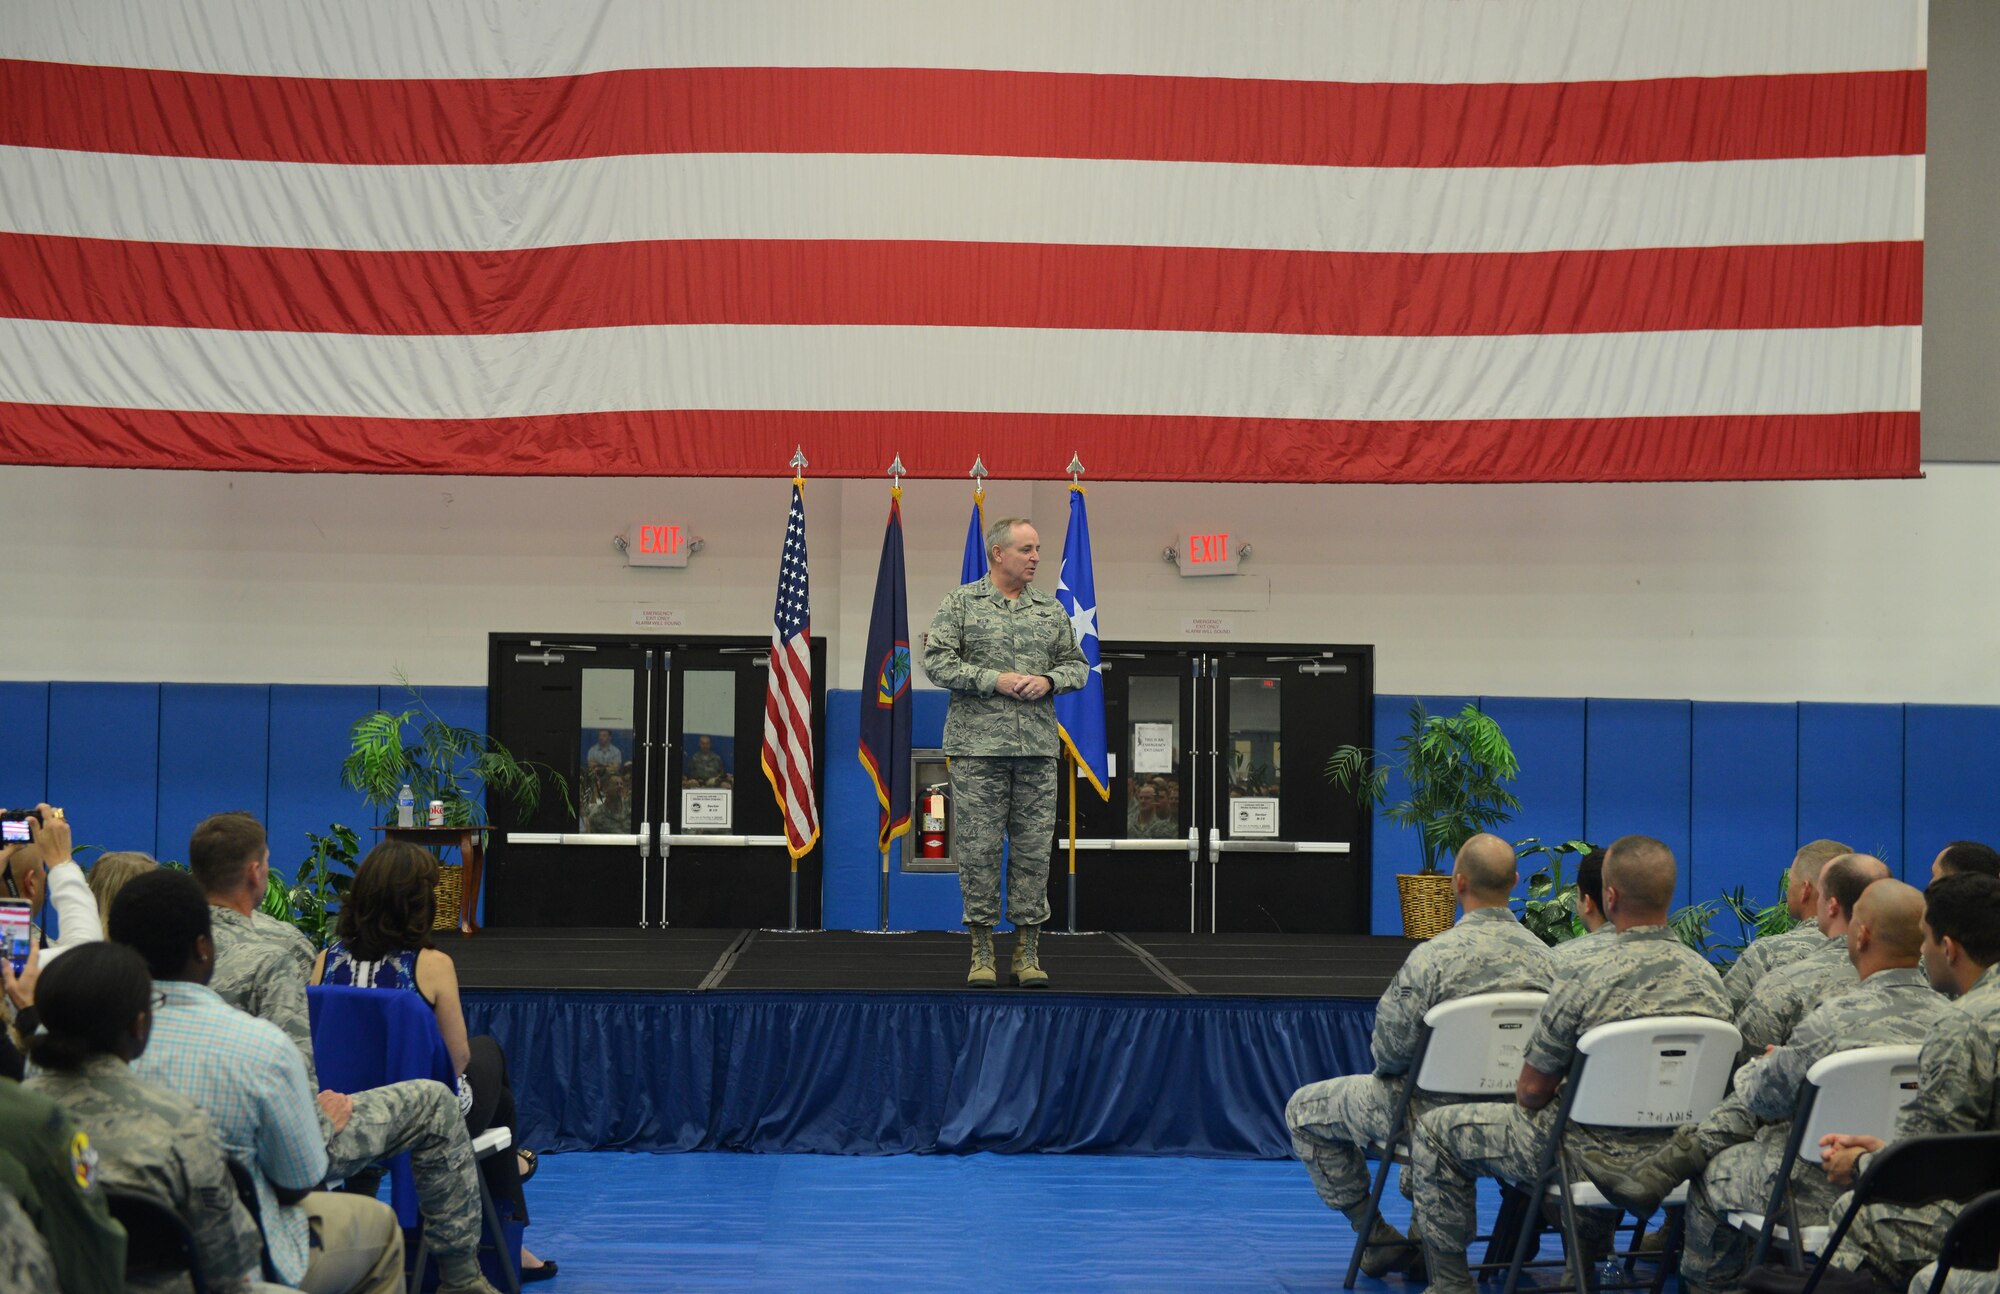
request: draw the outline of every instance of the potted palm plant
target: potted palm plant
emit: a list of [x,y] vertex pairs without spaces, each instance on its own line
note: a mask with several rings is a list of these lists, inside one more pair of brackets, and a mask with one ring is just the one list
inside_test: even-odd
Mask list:
[[1470,703],[1455,715],[1430,715],[1419,700],[1411,706],[1409,731],[1398,737],[1389,753],[1345,744],[1334,751],[1324,770],[1330,781],[1369,807],[1385,804],[1391,773],[1399,775],[1408,788],[1408,796],[1384,808],[1384,815],[1396,825],[1418,829],[1422,864],[1418,872],[1397,875],[1406,938],[1426,939],[1450,927],[1455,917],[1450,871],[1442,867],[1471,836],[1504,825],[1522,806],[1505,785],[1519,775],[1517,759],[1499,724]]
[[[374,710],[353,724],[350,752],[341,766],[344,783],[362,794],[366,803],[393,812],[403,785],[410,785],[420,816],[433,801],[442,803],[444,825],[455,827],[485,826],[485,793],[489,788],[504,795],[522,818],[535,812],[547,780],[574,811],[567,780],[554,767],[518,759],[493,736],[448,723],[426,703],[418,689],[399,676],[410,702],[402,711]],[[436,919],[439,929],[457,926],[459,914],[459,868],[441,868]]]

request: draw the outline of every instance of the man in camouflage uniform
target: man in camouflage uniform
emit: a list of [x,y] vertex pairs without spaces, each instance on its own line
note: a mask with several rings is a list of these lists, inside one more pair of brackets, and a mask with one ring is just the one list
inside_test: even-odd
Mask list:
[[[445,1271],[458,1270],[463,1286],[482,1287],[475,1256],[482,1224],[476,1165],[456,1093],[435,1081],[423,1079],[395,1083],[349,1095],[319,1090],[318,1105],[332,1180],[359,1175],[381,1161],[408,1152],[428,1241]],[[306,987],[314,956],[296,929],[255,912],[254,897],[260,898],[267,882],[269,851],[264,829],[245,813],[224,813],[203,821],[190,839],[190,867],[207,895],[214,921],[215,962],[209,987],[233,1007],[278,1026],[300,1051],[311,1088],[317,1091]]]
[[1572,962],[1587,957],[1615,940],[1617,930],[1603,912],[1602,881],[1604,850],[1593,849],[1579,860],[1577,878],[1577,898],[1578,916],[1586,928],[1586,933],[1555,944],[1551,955],[1558,974],[1566,972]]
[[1786,931],[1754,940],[1723,976],[1733,1013],[1741,1013],[1757,983],[1771,972],[1800,959],[1819,947],[1820,936],[1817,918],[1820,873],[1826,863],[1853,850],[1838,841],[1819,839],[1800,847],[1788,872],[1786,902],[1789,913],[1798,923]]
[[1951,841],[1934,858],[1930,874],[1932,882],[1951,875],[1968,873],[2000,878],[2000,852],[1981,842],[1965,841]]
[[947,593],[930,623],[922,658],[928,679],[951,692],[943,739],[957,805],[957,860],[972,948],[968,985],[990,987],[997,982],[991,930],[1000,918],[999,888],[1003,837],[1009,842],[1007,915],[1019,930],[1011,970],[1018,985],[1044,987],[1049,979],[1038,963],[1038,932],[1048,916],[1047,884],[1059,777],[1060,732],[1051,697],[1083,688],[1090,672],[1071,621],[1055,598],[1031,586],[1040,558],[1039,536],[1027,519],[1008,517],[995,522],[987,529],[988,576]]
[[[2000,960],[2000,879],[1960,873],[1934,882],[1926,894],[1923,959],[1927,975],[1940,991],[1957,997],[1934,1021],[1919,1060],[1919,1090],[1898,1118],[1896,1138],[2000,1130],[2000,975],[1993,969]],[[1831,1262],[1899,1288],[1936,1255],[1957,1211],[1956,1204],[1942,1203],[1915,1209],[1876,1205],[1864,1207]],[[1822,1140],[1826,1176],[1836,1187],[1849,1186],[1866,1165],[1866,1156],[1885,1144],[1873,1137],[1837,1134]],[[1829,1217],[1836,1220],[1849,1207],[1848,1195],[1836,1200]]]
[[1759,979],[1748,1002],[1734,1017],[1744,1041],[1738,1063],[1761,1056],[1767,1048],[1783,1044],[1806,1014],[1829,995],[1841,993],[1858,983],[1847,949],[1847,932],[1856,903],[1869,885],[1890,875],[1884,862],[1869,855],[1847,854],[1828,862],[1821,871],[1817,914],[1820,942],[1807,955]]
[[[1411,952],[1378,1005],[1372,1039],[1373,1073],[1333,1078],[1299,1088],[1284,1111],[1294,1147],[1322,1200],[1359,1229],[1366,1217],[1370,1184],[1364,1149],[1389,1141],[1394,1110],[1422,1032],[1424,1015],[1437,1004],[1482,993],[1548,989],[1552,972],[1547,948],[1516,921],[1507,903],[1518,877],[1513,849],[1496,835],[1473,836],[1457,853],[1452,882],[1463,919]],[[1362,1269],[1372,1276],[1413,1268],[1421,1251],[1379,1216],[1366,1240]],[[1412,1120],[1432,1103],[1412,1101]]]
[[[1554,1121],[1554,1096],[1576,1058],[1576,1043],[1587,1030],[1608,1023],[1658,1015],[1698,1015],[1727,1020],[1727,1000],[1715,969],[1677,939],[1666,921],[1675,886],[1676,862],[1664,843],[1640,835],[1620,838],[1607,851],[1604,878],[1605,909],[1619,932],[1614,942],[1575,967],[1582,973],[1558,976],[1527,1046],[1514,1103],[1448,1105],[1429,1111],[1418,1120],[1412,1147],[1416,1208],[1432,1289],[1443,1294],[1474,1294],[1466,1251],[1475,1231],[1476,1184],[1481,1175],[1521,1183],[1533,1180]],[[1661,1133],[1572,1125],[1565,1139],[1573,1163],[1576,1152],[1599,1148],[1629,1161],[1658,1145]],[[1586,1211],[1585,1253],[1602,1253],[1612,1220],[1597,1211]]]
[[1802,1217],[1823,1214],[1835,1196],[1818,1167],[1784,1160],[1796,1099],[1812,1066],[1826,1056],[1858,1047],[1913,1044],[1921,1041],[1947,1004],[1919,967],[1924,895],[1901,881],[1881,880],[1870,885],[1857,902],[1847,933],[1850,957],[1862,983],[1823,1002],[1804,1018],[1785,1044],[1745,1064],[1736,1074],[1734,1092],[1697,1124],[1685,1124],[1652,1156],[1621,1168],[1588,1153],[1580,1157],[1586,1170],[1609,1197],[1641,1216],[1649,1216],[1663,1197],[1683,1180],[1697,1179],[1689,1198],[1682,1274],[1692,1290],[1720,1290],[1736,1287],[1747,1267],[1751,1246],[1743,1231],[1727,1222],[1729,1211],[1763,1212],[1779,1171],[1789,1172]]
[[[97,1154],[86,1133],[49,1098],[28,1091],[12,1079],[0,1078],[0,1200],[10,1201],[44,1243],[42,1258],[54,1267],[54,1279],[23,1284],[22,1288],[40,1291],[60,1289],[67,1294],[123,1294],[126,1241],[124,1230],[110,1215],[97,1172]],[[8,1257],[5,1244],[0,1244],[0,1265]],[[33,1274],[29,1268],[21,1273],[24,1280]]]
[[[262,1239],[255,1220],[240,1201],[216,1132],[197,1106],[184,1094],[135,1078],[126,1062],[144,1051],[151,1024],[150,980],[137,953],[121,945],[99,943],[76,951],[41,979],[37,994],[48,1032],[39,1039],[35,1057],[41,1072],[24,1086],[57,1102],[90,1136],[97,1151],[100,1182],[109,1187],[148,1194],[168,1205],[191,1228],[207,1289],[236,1294],[271,1288],[260,1282]],[[400,1292],[402,1247],[399,1238],[383,1255],[373,1288],[392,1294]],[[188,1286],[185,1277],[163,1275],[129,1286],[134,1290],[180,1291]],[[118,1020],[134,999],[143,1003],[134,1019]]]

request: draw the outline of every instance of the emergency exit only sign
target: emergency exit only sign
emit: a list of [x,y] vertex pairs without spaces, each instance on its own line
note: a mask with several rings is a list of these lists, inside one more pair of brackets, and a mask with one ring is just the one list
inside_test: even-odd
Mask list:
[[1188,531],[1182,533],[1176,555],[1179,571],[1184,576],[1227,575],[1237,573],[1239,559],[1233,537],[1228,531]]
[[672,567],[686,567],[689,563],[691,533],[684,524],[667,522],[635,522],[626,533],[625,555],[629,566]]

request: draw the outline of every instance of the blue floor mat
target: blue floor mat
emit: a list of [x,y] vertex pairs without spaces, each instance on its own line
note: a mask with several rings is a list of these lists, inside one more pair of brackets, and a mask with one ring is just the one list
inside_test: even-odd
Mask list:
[[[528,1193],[534,1222],[526,1238],[532,1251],[559,1260],[560,1274],[541,1289],[550,1294],[674,1291],[976,1290],[993,1294],[1030,1290],[1152,1291],[1337,1291],[1354,1241],[1350,1227],[1316,1198],[1302,1167],[1293,1162],[1070,1155],[1004,1155],[867,1157],[701,1153],[653,1155],[598,1152],[546,1155]],[[1360,1278],[1355,1289],[1372,1294],[1422,1289],[1406,1281]],[[1481,1218],[1490,1220],[1498,1201],[1494,1186],[1481,1184]],[[1392,1190],[1386,1212],[1399,1226],[1407,1222],[1407,1205]]]

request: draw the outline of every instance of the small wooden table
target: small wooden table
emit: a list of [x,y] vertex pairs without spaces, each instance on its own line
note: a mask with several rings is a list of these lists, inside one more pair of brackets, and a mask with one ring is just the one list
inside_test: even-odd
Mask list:
[[428,848],[453,847],[461,853],[459,930],[462,936],[471,936],[481,929],[476,915],[483,884],[483,851],[480,841],[484,827],[423,826],[401,827],[392,825],[374,827],[375,831],[382,833],[385,840],[412,843]]

